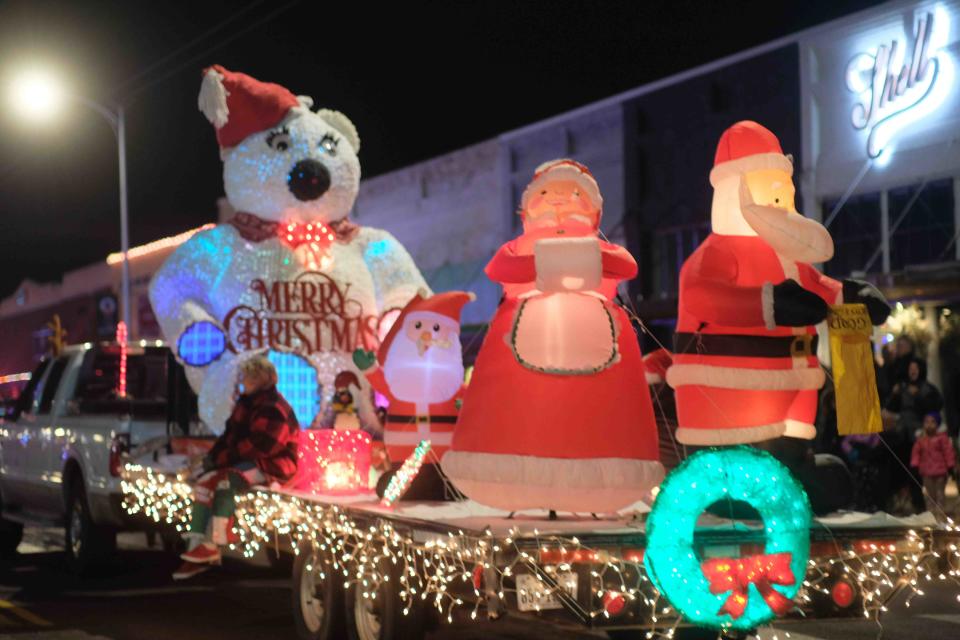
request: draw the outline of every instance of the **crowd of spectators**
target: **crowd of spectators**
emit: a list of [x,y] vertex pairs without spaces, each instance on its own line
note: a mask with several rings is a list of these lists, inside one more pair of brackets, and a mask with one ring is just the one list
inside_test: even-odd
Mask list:
[[914,342],[906,335],[884,345],[881,362],[877,367],[877,385],[882,411],[883,432],[866,435],[838,435],[835,400],[832,385],[827,385],[821,395],[818,430],[817,453],[834,455],[844,460],[853,477],[855,488],[855,509],[866,511],[886,511],[901,516],[929,510],[940,518],[945,516],[944,492],[948,477],[957,477],[955,442],[942,418],[943,398],[940,390],[927,380],[927,363],[918,355]]

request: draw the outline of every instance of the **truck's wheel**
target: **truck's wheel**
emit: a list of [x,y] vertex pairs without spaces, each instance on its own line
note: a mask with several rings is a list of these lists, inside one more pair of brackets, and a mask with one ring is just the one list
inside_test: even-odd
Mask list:
[[320,551],[315,551],[311,545],[304,545],[293,563],[292,578],[292,601],[297,637],[303,640],[339,640],[345,637],[345,626],[344,597],[342,576],[335,574]]
[[385,560],[381,564],[380,571],[389,576],[389,580],[380,580],[375,598],[363,598],[362,587],[354,581],[346,591],[347,632],[350,640],[421,640],[424,636],[423,602],[416,597],[410,609],[404,616],[405,602],[399,597],[400,579],[400,566]]
[[65,532],[65,545],[68,564],[74,573],[83,574],[100,565],[113,556],[116,550],[116,532],[111,529],[99,526],[93,522],[83,486],[76,481],[70,488],[68,493]]
[[0,518],[0,559],[5,561],[11,559],[16,555],[18,547],[23,537],[23,525],[19,523]]

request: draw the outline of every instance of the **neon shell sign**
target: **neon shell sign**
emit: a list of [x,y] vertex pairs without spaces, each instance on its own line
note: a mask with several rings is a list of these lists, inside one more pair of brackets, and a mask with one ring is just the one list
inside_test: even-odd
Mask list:
[[885,160],[892,156],[894,135],[906,126],[927,116],[940,106],[949,90],[954,75],[952,61],[943,49],[947,43],[949,20],[946,12],[938,8],[935,12],[925,12],[916,18],[912,46],[906,43],[902,48],[898,39],[879,45],[874,52],[858,53],[849,63],[846,70],[846,87],[858,96],[851,113],[851,121],[855,129],[867,131],[867,155],[874,160],[886,151]]

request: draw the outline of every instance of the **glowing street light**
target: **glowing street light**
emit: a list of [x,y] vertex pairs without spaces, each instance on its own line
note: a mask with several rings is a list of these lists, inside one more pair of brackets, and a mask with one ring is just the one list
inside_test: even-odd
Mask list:
[[10,94],[12,105],[21,116],[37,120],[45,120],[55,116],[62,106],[64,95],[62,88],[54,77],[42,71],[35,70],[23,74],[13,80]]
[[121,252],[123,257],[121,283],[121,300],[122,320],[126,326],[130,328],[130,284],[128,252],[129,248],[126,162],[125,141],[125,115],[123,105],[118,105],[115,110],[87,98],[66,91],[54,76],[41,70],[31,70],[16,77],[9,87],[12,106],[24,117],[33,120],[45,120],[53,118],[67,100],[84,105],[101,115],[109,124],[117,139],[119,168]]

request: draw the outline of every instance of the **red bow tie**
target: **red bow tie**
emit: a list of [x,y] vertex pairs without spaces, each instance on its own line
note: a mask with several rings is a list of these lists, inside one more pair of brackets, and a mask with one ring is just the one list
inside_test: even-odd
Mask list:
[[792,553],[787,552],[775,554],[750,556],[745,558],[719,558],[707,560],[700,566],[708,580],[711,593],[718,594],[732,592],[717,615],[728,614],[736,619],[743,615],[748,601],[748,588],[751,583],[755,586],[770,609],[778,615],[782,615],[792,608],[792,601],[773,588],[771,584],[788,585],[795,585],[796,579],[791,568]]
[[308,245],[315,250],[328,248],[336,238],[334,233],[324,222],[313,222],[309,223],[297,222],[278,225],[277,233],[283,242],[295,250],[304,245]]
[[291,222],[283,223],[265,220],[246,212],[237,212],[229,222],[235,227],[244,239],[255,242],[260,242],[275,236],[292,249],[302,264],[311,269],[323,268],[329,265],[330,256],[329,249],[333,242],[350,242],[360,228],[345,218],[329,224],[322,222]]

